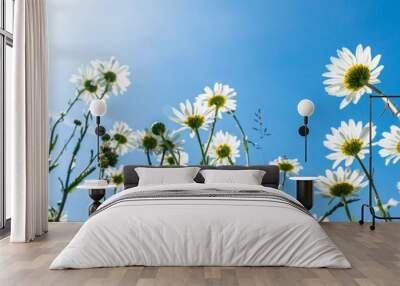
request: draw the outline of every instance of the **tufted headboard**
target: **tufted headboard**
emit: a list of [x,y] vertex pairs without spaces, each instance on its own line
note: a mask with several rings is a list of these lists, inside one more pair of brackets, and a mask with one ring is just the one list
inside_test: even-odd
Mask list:
[[[256,165],[252,166],[197,166],[203,169],[210,169],[233,170],[244,170],[251,169],[262,170],[267,171],[262,180],[262,185],[267,187],[278,188],[279,182],[279,170],[277,166],[271,165]],[[136,167],[141,167],[164,168],[170,168],[167,166],[157,166],[135,165],[127,165],[123,167],[124,179],[124,189],[135,187],[138,185],[139,178],[135,170]],[[193,179],[198,183],[204,183],[204,179],[200,173]]]

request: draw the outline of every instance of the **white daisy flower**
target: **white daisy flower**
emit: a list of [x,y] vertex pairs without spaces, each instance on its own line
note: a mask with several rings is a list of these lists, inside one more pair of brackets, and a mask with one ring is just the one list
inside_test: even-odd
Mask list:
[[180,136],[180,131],[173,131],[165,130],[161,133],[162,132],[158,132],[152,128],[152,133],[155,134],[162,134],[158,137],[160,142],[159,145],[158,151],[161,155],[159,159],[160,159],[161,162],[162,153],[164,152],[166,157],[167,156],[168,156],[168,160],[173,160],[169,163],[173,165],[180,161],[178,158],[177,153],[181,151],[183,151],[183,147],[185,143],[185,142]]
[[216,82],[213,89],[208,86],[204,88],[204,93],[197,96],[196,99],[196,103],[200,105],[204,105],[209,108],[218,109],[218,117],[221,118],[222,116],[222,112],[227,112],[232,111],[232,112],[236,110],[236,100],[233,98],[236,96],[236,92],[229,85],[225,85],[224,84]]
[[160,147],[167,150],[170,149],[177,151],[182,151],[184,146],[185,142],[186,141],[181,138],[181,132],[179,131],[174,131],[166,130],[162,135],[164,139],[163,142],[160,142]]
[[143,130],[138,130],[133,133],[134,148],[141,149],[149,153],[157,153],[159,152],[159,148],[160,138],[152,133],[150,130],[147,129]]
[[[76,85],[78,90],[82,91],[82,98],[86,103],[90,103],[93,99],[99,99],[102,95],[104,91],[104,86],[99,83],[99,75],[96,70],[88,66],[86,68],[82,66],[82,67],[78,69],[78,73],[71,76],[70,81],[71,82]],[[107,97],[102,97],[105,99]]]
[[363,48],[362,44],[358,44],[355,55],[348,48],[343,48],[337,51],[338,57],[330,57],[331,64],[326,65],[328,72],[323,73],[323,76],[328,78],[323,82],[326,86],[326,92],[330,95],[344,98],[340,105],[340,109],[345,108],[351,101],[356,105],[364,93],[371,93],[372,91],[369,85],[373,85],[379,83],[378,77],[384,67],[383,65],[378,66],[380,61],[381,55],[376,55],[372,60],[370,47]]
[[390,128],[390,133],[388,132],[383,132],[383,138],[379,141],[376,144],[383,148],[379,151],[380,156],[384,158],[386,158],[385,163],[387,165],[392,161],[393,164],[397,163],[400,159],[400,129],[398,126],[392,125]]
[[117,188],[122,186],[124,181],[123,171],[122,170],[122,166],[118,169],[113,167],[109,167],[105,170],[105,174],[108,179],[109,177],[110,182],[115,185],[117,186]]
[[[185,166],[187,165],[189,161],[189,154],[183,151],[178,151],[175,153],[178,161],[179,161],[178,165],[181,166]],[[163,164],[163,166],[169,166],[176,165],[173,157],[171,154],[167,153],[164,157]],[[158,157],[158,161],[161,162],[162,158],[162,154],[161,153]]]
[[237,139],[237,137],[232,135],[227,132],[223,132],[220,130],[213,136],[209,151],[210,157],[214,159],[214,163],[217,165],[232,165],[236,162],[236,158],[240,158],[239,148],[240,144],[240,140]]
[[293,174],[297,175],[303,167],[302,167],[298,161],[298,159],[288,159],[284,157],[279,156],[278,158],[274,160],[269,163],[271,165],[275,165],[279,167],[279,170],[288,174]]
[[174,108],[172,110],[175,116],[170,117],[171,120],[183,126],[183,127],[178,130],[191,129],[192,131],[190,135],[193,138],[196,130],[200,129],[207,130],[207,129],[212,121],[212,109],[208,108],[204,105],[194,104],[192,105],[187,99],[184,103],[180,103],[180,111]]
[[119,155],[123,155],[135,148],[134,141],[135,140],[132,129],[124,122],[120,121],[117,121],[112,128],[109,133],[111,137],[111,141],[110,146],[115,149],[115,152]]
[[177,156],[179,163],[179,165],[185,166],[186,165],[189,163],[189,154],[187,152],[183,151],[179,151],[177,152]]
[[339,167],[336,171],[326,170],[325,176],[319,176],[316,181],[315,186],[322,191],[318,194],[328,197],[332,198],[337,197],[341,198],[349,196],[356,196],[358,191],[364,188],[368,185],[368,181],[364,181],[365,176],[358,170],[351,171],[350,169]]
[[122,65],[112,56],[109,61],[104,61],[96,60],[92,61],[92,65],[97,71],[100,75],[100,79],[102,83],[109,85],[110,89],[114,95],[119,95],[125,92],[130,84],[129,76],[130,74],[128,65]]
[[[391,209],[389,208],[397,207],[395,206],[399,205],[400,201],[395,200],[397,199],[391,198],[390,198],[386,204],[382,204],[382,206],[385,211]],[[374,207],[374,209],[377,213],[380,210],[378,206]]]
[[[356,155],[362,160],[369,151],[368,149],[369,145],[369,123],[364,126],[361,121],[355,123],[354,119],[350,119],[348,123],[342,121],[340,128],[331,128],[331,134],[327,134],[323,145],[334,152],[325,157],[330,160],[334,160],[333,168],[336,168],[344,159],[345,163],[345,166],[350,166],[353,162]],[[372,140],[376,134],[376,126],[372,125]]]

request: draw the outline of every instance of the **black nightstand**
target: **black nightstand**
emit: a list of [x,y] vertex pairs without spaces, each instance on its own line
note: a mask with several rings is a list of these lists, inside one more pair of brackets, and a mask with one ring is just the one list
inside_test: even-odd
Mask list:
[[288,179],[296,181],[296,197],[299,202],[303,204],[303,206],[309,210],[312,209],[313,205],[313,182],[318,178],[316,177],[291,177]]
[[88,212],[89,216],[94,212],[97,210],[97,209],[101,204],[100,200],[105,196],[105,193],[106,189],[110,188],[114,188],[117,186],[113,184],[110,184],[102,186],[99,186],[84,184],[82,185],[77,186],[78,189],[87,189],[89,193],[89,197],[92,199],[92,203],[89,205]]

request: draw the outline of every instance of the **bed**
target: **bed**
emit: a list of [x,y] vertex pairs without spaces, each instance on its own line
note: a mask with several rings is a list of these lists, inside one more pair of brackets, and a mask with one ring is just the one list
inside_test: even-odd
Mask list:
[[131,165],[124,168],[125,190],[107,199],[91,217],[87,220],[73,239],[51,264],[49,269],[109,267],[140,265],[149,266],[272,266],[350,268],[350,264],[343,254],[331,240],[310,213],[294,198],[277,189],[279,182],[279,169],[275,166],[259,166],[243,167],[235,166],[213,167],[201,167],[201,169],[210,169],[261,170],[265,171],[260,185],[204,183],[204,179],[199,172],[192,183],[144,186],[138,186],[139,177],[136,171],[139,166]]

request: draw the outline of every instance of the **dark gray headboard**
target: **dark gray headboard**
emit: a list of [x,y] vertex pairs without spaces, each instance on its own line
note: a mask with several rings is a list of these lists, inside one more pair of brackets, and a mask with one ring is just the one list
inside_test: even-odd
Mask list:
[[[233,170],[242,170],[251,169],[262,170],[266,171],[262,181],[262,185],[267,187],[278,188],[279,182],[279,170],[277,166],[271,165],[255,165],[250,167],[242,166],[217,166],[219,167],[211,166],[197,166],[203,169],[210,169]],[[124,189],[135,187],[138,185],[139,178],[135,170],[136,167],[150,167],[145,165],[128,165],[124,167],[123,171],[124,175]],[[194,178],[197,183],[204,183],[204,179],[200,173]],[[149,166],[155,168],[169,168],[165,166],[162,167],[157,166]]]

